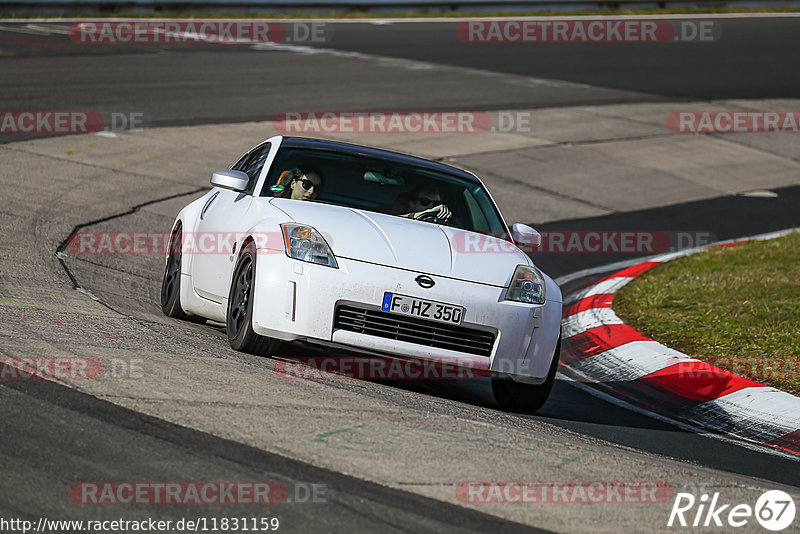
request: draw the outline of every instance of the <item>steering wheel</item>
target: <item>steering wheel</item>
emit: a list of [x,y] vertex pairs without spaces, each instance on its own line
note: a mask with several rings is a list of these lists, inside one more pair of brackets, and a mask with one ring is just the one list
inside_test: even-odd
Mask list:
[[440,224],[462,228],[463,226],[458,218],[453,214],[451,214],[451,217],[447,219],[442,219],[438,217],[438,212],[428,212],[421,215],[417,220],[432,222],[436,224]]

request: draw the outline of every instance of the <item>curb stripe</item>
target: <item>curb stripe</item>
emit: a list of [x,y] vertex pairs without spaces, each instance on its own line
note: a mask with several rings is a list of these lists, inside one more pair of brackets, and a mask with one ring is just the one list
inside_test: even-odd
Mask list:
[[722,248],[745,243],[749,242],[751,240],[744,239],[742,240],[738,240],[729,242],[721,243],[713,245],[713,248]]
[[773,446],[796,454],[800,454],[800,430],[797,430],[789,434],[765,442],[765,444]]
[[594,328],[615,324],[622,324],[622,322],[610,308],[594,308],[569,316],[562,321],[562,340],[573,336]]
[[639,263],[626,268],[600,281],[608,280],[612,278],[623,277],[634,278],[658,265],[662,264],[662,261],[648,261]]
[[634,279],[631,277],[620,277],[613,275],[602,280],[596,284],[580,292],[569,296],[566,300],[565,298],[563,304],[570,304],[585,298],[599,294],[606,293],[612,294]]
[[598,355],[631,342],[651,340],[628,325],[621,323],[617,324],[600,325],[584,331],[568,338],[562,336],[562,346],[570,351],[573,360],[580,360]]
[[636,277],[662,263],[697,252],[744,243],[754,240],[765,240],[788,234],[790,230],[722,242],[689,250],[655,256],[646,261],[625,267],[590,286],[565,296],[562,326],[562,364],[611,389],[620,396],[657,412],[666,413],[709,429],[777,448],[800,455],[800,398],[693,358],[653,341],[624,323],[613,311],[613,294]]
[[766,387],[756,382],[725,371],[701,361],[683,361],[658,370],[640,378],[639,383],[642,388],[653,390],[662,390],[676,397],[673,405],[678,406],[683,410],[724,396],[748,387]]
[[770,428],[774,430],[770,437],[772,438],[784,435],[800,429],[800,399],[786,392],[770,387],[761,385],[756,387],[743,389],[707,403],[697,408],[698,411],[706,411],[714,408],[725,411],[733,417],[740,415],[739,412],[745,411],[756,416],[759,420],[769,421]]
[[601,382],[627,382],[639,379],[672,364],[699,361],[651,340],[645,341],[634,341],[608,350],[595,357],[589,358],[577,358],[570,362],[570,367]]
[[740,390],[715,400],[700,405],[685,412],[681,416],[704,426],[756,442],[765,443],[793,434],[800,426],[800,404],[797,398],[785,392],[770,387],[760,386]]
[[566,306],[563,312],[563,318],[593,308],[611,308],[613,299],[613,293],[601,293],[584,298]]

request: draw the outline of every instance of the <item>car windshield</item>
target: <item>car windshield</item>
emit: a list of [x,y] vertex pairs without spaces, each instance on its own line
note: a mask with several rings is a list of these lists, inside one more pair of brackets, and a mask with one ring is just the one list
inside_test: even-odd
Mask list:
[[284,147],[279,152],[271,168],[261,196],[287,196],[286,171],[297,168],[317,174],[321,177],[322,185],[317,191],[316,201],[398,216],[404,216],[420,207],[430,207],[440,204],[446,205],[453,215],[446,221],[436,219],[431,221],[467,230],[503,236],[506,230],[500,215],[483,186],[454,175],[402,163],[360,155],[313,149]]

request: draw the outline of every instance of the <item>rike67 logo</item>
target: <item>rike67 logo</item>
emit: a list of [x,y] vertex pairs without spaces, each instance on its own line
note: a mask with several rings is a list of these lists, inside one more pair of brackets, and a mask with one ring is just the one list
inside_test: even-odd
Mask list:
[[794,501],[790,495],[780,490],[771,490],[762,494],[756,501],[754,506],[747,504],[740,504],[734,505],[721,501],[719,492],[715,492],[712,496],[703,493],[698,500],[692,493],[677,493],[667,524],[668,527],[731,527],[736,528],[748,525],[753,518],[764,528],[771,531],[782,531],[791,525],[795,517],[796,510]]

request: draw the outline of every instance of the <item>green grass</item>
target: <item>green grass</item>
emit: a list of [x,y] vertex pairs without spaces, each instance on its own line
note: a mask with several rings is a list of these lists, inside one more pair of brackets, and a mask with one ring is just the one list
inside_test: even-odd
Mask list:
[[800,233],[795,232],[778,239],[743,244],[691,255],[659,266],[645,273],[615,294],[613,309],[626,323],[663,344],[723,369],[800,396]]
[[0,11],[0,18],[14,19],[35,18],[78,18],[85,19],[111,17],[118,18],[185,18],[189,19],[208,18],[277,19],[315,19],[338,18],[354,19],[385,18],[465,18],[506,17],[510,18],[531,16],[544,17],[549,16],[556,17],[590,15],[608,15],[697,14],[738,13],[787,13],[800,12],[800,8],[754,8],[746,9],[709,7],[689,9],[671,8],[564,11],[530,11],[522,12],[500,11],[472,12],[465,11],[399,12],[391,12],[385,13],[359,10],[324,13],[299,12],[295,13],[268,13],[183,12],[164,12],[142,13],[107,12],[71,14],[67,12],[60,14],[4,14]]

